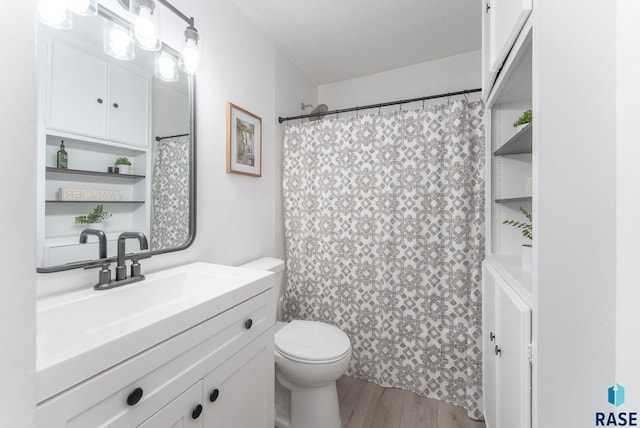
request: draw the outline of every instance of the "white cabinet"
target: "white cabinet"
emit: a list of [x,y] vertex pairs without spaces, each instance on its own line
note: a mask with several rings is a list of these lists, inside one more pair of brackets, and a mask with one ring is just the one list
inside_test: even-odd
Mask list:
[[179,396],[139,426],[139,428],[172,428],[176,427],[189,428],[203,428],[202,405],[202,381],[200,381]]
[[[43,428],[130,427],[142,427],[203,426],[246,428],[272,427],[274,419],[274,374],[273,341],[275,318],[273,288],[243,302],[230,301],[220,313],[205,321],[56,395],[39,397],[36,413],[36,425]],[[197,405],[202,405],[201,415],[193,419]],[[212,391],[218,388],[218,394],[212,401]]]
[[483,268],[483,319],[484,329],[483,344],[484,412],[487,428],[531,428],[531,309],[485,261]]
[[249,428],[273,428],[274,414],[274,403],[265,401],[264,396],[272,396],[274,373],[273,350],[272,340],[258,339],[249,345],[235,357],[228,360],[204,378],[204,388],[206,399],[204,418],[204,428],[220,427]]
[[59,42],[51,42],[49,81],[48,121],[46,125],[48,129],[66,132],[76,135],[103,139],[143,147],[148,146],[149,108],[149,80],[143,76],[108,62],[103,59]]

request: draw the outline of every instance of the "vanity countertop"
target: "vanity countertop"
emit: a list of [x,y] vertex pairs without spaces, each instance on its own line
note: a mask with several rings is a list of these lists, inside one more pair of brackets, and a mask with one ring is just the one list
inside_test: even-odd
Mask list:
[[37,304],[36,398],[39,403],[220,313],[273,287],[275,278],[272,273],[206,263],[192,263],[147,275],[144,281],[104,291],[85,289],[41,299]]

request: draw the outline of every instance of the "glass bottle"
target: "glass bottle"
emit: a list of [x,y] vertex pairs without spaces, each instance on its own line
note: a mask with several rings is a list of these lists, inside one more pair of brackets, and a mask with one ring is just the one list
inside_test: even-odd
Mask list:
[[61,140],[60,148],[57,153],[57,165],[56,163],[57,168],[66,169],[68,168],[68,155],[65,149],[63,140]]

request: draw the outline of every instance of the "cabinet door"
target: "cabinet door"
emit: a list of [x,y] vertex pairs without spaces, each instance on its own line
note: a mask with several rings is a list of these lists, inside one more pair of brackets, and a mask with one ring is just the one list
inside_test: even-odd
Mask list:
[[107,76],[107,63],[80,50],[58,43],[52,43],[48,114],[49,120],[47,124],[48,128],[66,131],[76,134],[102,138],[106,138]]
[[495,295],[495,344],[493,353],[496,364],[495,372],[496,394],[496,403],[495,428],[529,428],[531,424],[531,364],[529,360],[529,348],[531,341],[531,309],[499,276],[496,280]]
[[486,426],[489,428],[496,428],[496,360],[494,355],[495,339],[495,313],[496,309],[495,294],[495,278],[491,272],[483,265],[483,277],[482,282],[483,292],[482,296],[483,342],[483,386],[484,406],[483,410]]
[[197,406],[202,406],[202,398],[203,386],[202,381],[199,381],[160,410],[144,422],[137,427],[142,428],[203,428],[203,421],[202,408],[198,413]]
[[272,428],[274,424],[274,371],[273,330],[269,330],[263,334],[217,368],[204,378],[204,398],[205,402],[204,427],[209,428],[220,427],[247,428]]
[[490,71],[497,73],[501,67],[531,11],[532,7],[532,0],[489,0],[490,13],[489,22],[489,59]]
[[147,147],[149,118],[148,103],[149,99],[148,82],[146,78],[111,64],[110,69],[110,97],[108,109],[109,113],[109,139],[143,147]]

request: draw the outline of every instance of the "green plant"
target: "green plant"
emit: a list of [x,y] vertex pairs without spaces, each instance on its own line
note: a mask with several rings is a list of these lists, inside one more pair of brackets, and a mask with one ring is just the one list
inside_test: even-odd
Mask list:
[[513,128],[514,127],[532,122],[532,110],[530,109],[526,110],[513,124]]
[[131,163],[128,159],[127,157],[120,157],[116,159],[115,163],[116,167],[118,165],[131,165]]
[[529,223],[520,222],[512,220],[507,220],[503,221],[503,224],[508,224],[520,229],[523,236],[528,239],[532,241],[532,216],[525,208],[519,207],[520,212],[522,213],[529,222]]
[[101,223],[111,218],[112,214],[104,210],[103,204],[98,204],[90,213],[86,215],[76,216],[75,221],[76,224],[80,224]]

